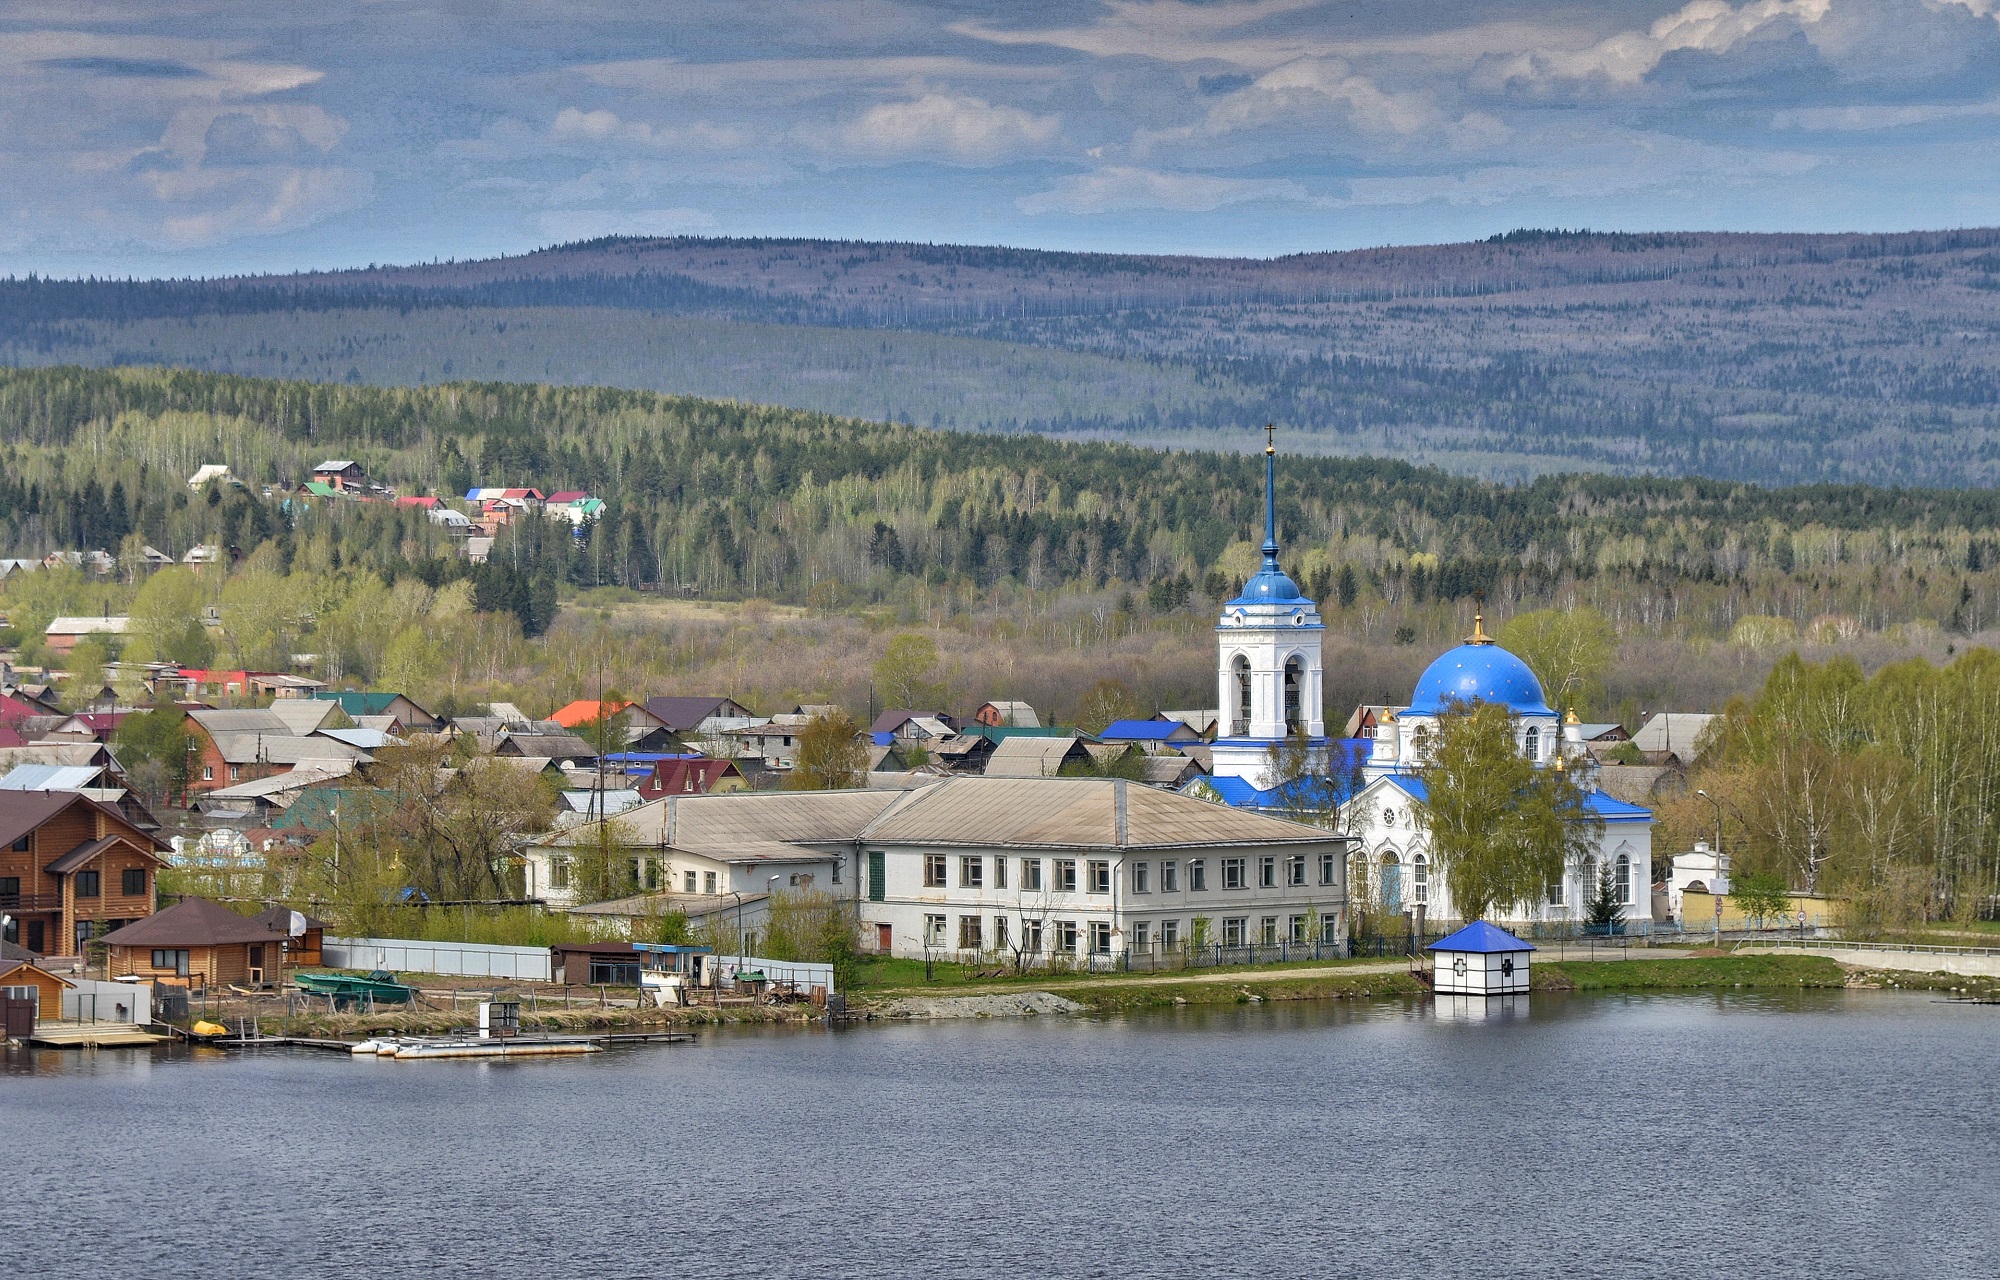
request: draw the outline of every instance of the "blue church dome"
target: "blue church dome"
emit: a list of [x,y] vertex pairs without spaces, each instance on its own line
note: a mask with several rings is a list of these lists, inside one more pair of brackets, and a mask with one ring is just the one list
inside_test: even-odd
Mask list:
[[1463,644],[1444,653],[1427,668],[1415,687],[1409,713],[1436,715],[1444,711],[1447,701],[1480,702],[1505,706],[1515,714],[1552,715],[1556,714],[1546,703],[1544,689],[1525,662],[1489,641]]
[[1302,592],[1295,582],[1277,566],[1274,559],[1268,558],[1264,567],[1246,582],[1240,596],[1229,603],[1234,604],[1287,603],[1303,600]]

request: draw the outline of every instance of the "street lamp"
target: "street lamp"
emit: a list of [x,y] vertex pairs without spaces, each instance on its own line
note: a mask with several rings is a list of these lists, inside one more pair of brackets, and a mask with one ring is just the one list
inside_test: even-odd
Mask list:
[[1716,840],[1715,851],[1717,859],[1717,871],[1721,870],[1721,858],[1723,850],[1722,839],[1722,803],[1704,790],[1698,789],[1695,794],[1708,801],[1714,808],[1716,816]]
[[767,883],[766,903],[767,921],[769,921],[772,907],[772,902],[775,892],[775,887],[782,876],[774,874],[768,878]]

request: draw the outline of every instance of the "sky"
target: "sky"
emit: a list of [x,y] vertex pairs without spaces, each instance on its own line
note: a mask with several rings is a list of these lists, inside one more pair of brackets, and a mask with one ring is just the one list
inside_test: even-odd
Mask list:
[[796,236],[1001,244],[1038,248],[1249,255],[1470,239],[1521,226],[1635,230],[1891,230],[2000,224],[2000,0],[1610,0],[1574,5],[1503,0],[936,0],[460,0],[261,0],[255,2],[0,0],[0,274],[210,275],[480,257],[608,234]]

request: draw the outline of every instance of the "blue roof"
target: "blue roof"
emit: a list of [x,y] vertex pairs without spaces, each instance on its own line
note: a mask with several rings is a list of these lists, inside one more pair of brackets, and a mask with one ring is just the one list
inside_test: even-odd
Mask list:
[[1264,567],[1247,581],[1240,595],[1228,603],[1231,605],[1246,604],[1290,603],[1304,601],[1304,596],[1295,582],[1276,565],[1273,559],[1267,557]]
[[1434,715],[1442,713],[1450,702],[1480,702],[1504,706],[1516,714],[1555,715],[1536,676],[1520,658],[1492,643],[1467,644],[1448,650],[1426,669],[1416,686],[1407,713]]
[[1179,731],[1185,730],[1186,726],[1178,720],[1119,720],[1110,723],[1099,736],[1101,740],[1155,740],[1164,739]]
[[[1653,817],[1652,810],[1619,800],[1601,791],[1586,792],[1585,809],[1605,822],[1649,820]],[[1427,786],[1420,776],[1409,774],[1387,774],[1385,779],[1403,790],[1419,803],[1427,803],[1428,797]]]
[[882,747],[894,746],[895,736],[893,732],[876,732],[870,734],[872,745]]
[[1453,934],[1431,945],[1427,949],[1433,951],[1476,953],[1485,954],[1536,950],[1532,945],[1505,930],[1481,920],[1472,922]]
[[[1217,793],[1225,803],[1233,807],[1251,809],[1284,808],[1283,788],[1259,789],[1246,779],[1233,776],[1211,776],[1197,779],[1181,790],[1186,791],[1205,786]],[[1371,739],[1336,739],[1329,744],[1332,751],[1345,754],[1348,760],[1347,768],[1350,773],[1367,755],[1372,746]],[[1346,788],[1354,779],[1343,775],[1341,788],[1333,797],[1336,803],[1344,803],[1353,797]]]

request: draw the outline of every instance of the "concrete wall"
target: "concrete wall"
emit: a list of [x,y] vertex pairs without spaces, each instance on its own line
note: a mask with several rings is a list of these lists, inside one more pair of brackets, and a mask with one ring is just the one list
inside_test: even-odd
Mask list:
[[[145,1026],[152,1021],[150,988],[144,984],[111,982],[74,978],[75,988],[62,992],[62,1017],[70,1020],[132,1023]],[[45,1009],[43,1017],[50,1016]]]

